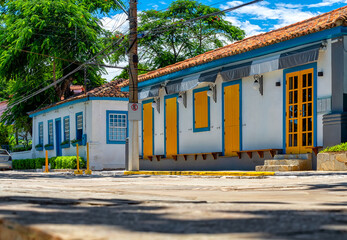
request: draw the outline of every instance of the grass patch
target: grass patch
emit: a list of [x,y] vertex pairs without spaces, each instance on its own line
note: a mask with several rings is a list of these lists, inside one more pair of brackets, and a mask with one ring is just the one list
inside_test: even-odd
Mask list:
[[322,150],[320,153],[333,152],[342,152],[347,151],[347,142],[343,143],[342,143],[334,146],[328,147]]

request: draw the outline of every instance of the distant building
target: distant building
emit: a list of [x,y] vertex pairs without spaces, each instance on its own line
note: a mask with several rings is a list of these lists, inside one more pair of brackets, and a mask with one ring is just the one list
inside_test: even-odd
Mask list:
[[[121,91],[118,85],[122,81],[114,81],[89,91],[85,94],[83,93],[29,113],[33,120],[33,148],[29,156],[23,156],[23,158],[36,158],[45,156],[45,150],[48,150],[49,157],[58,156],[76,156],[76,144],[79,143],[79,155],[86,159],[86,143],[89,142],[90,163],[91,169],[97,170],[121,168],[125,168],[125,141],[128,133],[127,124],[127,112],[128,94]],[[72,87],[74,91],[82,88]],[[77,141],[73,144],[72,141]]]

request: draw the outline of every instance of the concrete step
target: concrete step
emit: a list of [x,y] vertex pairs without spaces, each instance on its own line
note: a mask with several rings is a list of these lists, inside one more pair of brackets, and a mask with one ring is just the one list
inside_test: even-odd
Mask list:
[[293,166],[297,166],[301,169],[299,170],[312,170],[312,160],[308,159],[283,159],[281,160],[265,160],[264,163],[265,166],[284,165]]
[[311,161],[312,157],[312,154],[310,153],[306,153],[308,154],[278,154],[274,156],[274,160],[293,159],[310,159]]
[[272,171],[270,172],[285,171],[299,171],[301,170],[299,166],[293,165],[263,165],[261,166],[256,166],[256,171],[261,172]]

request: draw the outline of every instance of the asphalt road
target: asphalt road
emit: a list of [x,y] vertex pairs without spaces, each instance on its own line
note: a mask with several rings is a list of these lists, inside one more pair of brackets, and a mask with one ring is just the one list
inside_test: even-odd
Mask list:
[[94,175],[77,177],[64,173],[46,173],[13,172],[0,172],[0,239],[171,239],[335,239],[347,239],[347,174],[320,176],[282,176],[259,178],[167,176],[125,176],[120,172],[99,172]]

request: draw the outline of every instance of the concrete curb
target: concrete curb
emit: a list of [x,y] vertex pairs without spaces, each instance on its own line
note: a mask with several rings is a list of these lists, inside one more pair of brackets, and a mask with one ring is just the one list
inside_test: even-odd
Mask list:
[[189,176],[243,176],[247,177],[270,176],[274,176],[276,172],[260,172],[248,171],[250,172],[244,171],[240,172],[226,171],[124,171],[124,175],[168,175]]

